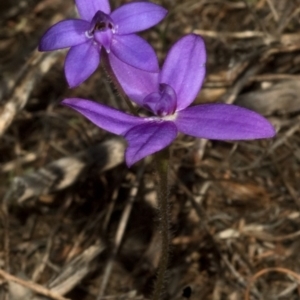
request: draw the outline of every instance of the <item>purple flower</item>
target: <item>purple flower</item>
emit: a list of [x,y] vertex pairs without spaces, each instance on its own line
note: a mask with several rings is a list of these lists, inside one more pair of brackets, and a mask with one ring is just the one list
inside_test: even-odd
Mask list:
[[129,97],[139,105],[148,110],[153,115],[149,117],[136,117],[106,106],[85,99],[66,99],[62,102],[81,113],[99,127],[115,134],[124,136],[128,143],[128,147],[126,151],[126,163],[130,166],[141,159],[166,147],[174,140],[179,132],[202,138],[218,140],[247,140],[273,137],[275,133],[274,128],[265,118],[254,112],[237,106],[224,104],[205,104],[188,107],[195,98],[201,87],[205,74],[204,66],[206,59],[205,46],[201,37],[191,34],[180,39],[171,49],[165,61],[160,73],[151,73],[136,69],[124,64],[122,66],[115,55],[111,57],[111,66],[122,87]]
[[75,0],[81,19],[72,19],[62,21],[54,25],[45,33],[40,42],[39,47],[39,51],[48,51],[71,47],[66,58],[65,65],[65,76],[71,88],[79,85],[91,75],[97,68],[100,62],[100,53],[103,48],[110,58],[111,52],[122,61],[135,67],[141,69],[151,72],[157,72],[159,68],[156,60],[154,51],[150,45],[143,39],[133,33],[141,31],[149,28],[161,21],[165,16],[167,11],[159,5],[147,2],[138,2],[126,4],[111,12],[108,0]]

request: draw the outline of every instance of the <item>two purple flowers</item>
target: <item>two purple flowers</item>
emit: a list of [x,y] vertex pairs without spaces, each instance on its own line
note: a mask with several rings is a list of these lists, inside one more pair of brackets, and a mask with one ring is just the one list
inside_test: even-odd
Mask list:
[[160,71],[157,58],[149,44],[133,33],[148,28],[160,22],[166,14],[166,10],[159,6],[148,2],[137,2],[123,5],[110,14],[110,8],[107,0],[76,0],[78,11],[83,20],[68,20],[60,22],[49,29],[42,38],[39,49],[45,51],[71,47],[66,59],[65,68],[66,77],[71,87],[79,84],[91,75],[96,69],[100,61],[100,53],[105,51],[104,57],[107,57],[111,68],[122,89],[134,103],[143,108],[145,113],[141,116],[134,116],[107,106],[88,100],[76,98],[66,99],[61,103],[72,108],[82,114],[99,127],[112,133],[123,136],[127,140],[128,144],[125,156],[126,162],[129,167],[136,162],[149,155],[159,151],[171,144],[179,132],[201,138],[217,140],[245,140],[267,138],[273,137],[275,133],[273,126],[263,117],[252,111],[237,106],[224,104],[203,104],[189,107],[196,97],[201,88],[205,75],[206,52],[204,42],[200,36],[193,34],[186,35],[177,42],[170,50]]

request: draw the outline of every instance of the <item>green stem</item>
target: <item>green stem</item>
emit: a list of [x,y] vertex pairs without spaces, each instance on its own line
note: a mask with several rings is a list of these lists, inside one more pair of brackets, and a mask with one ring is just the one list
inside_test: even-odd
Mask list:
[[112,70],[110,65],[108,59],[107,53],[104,51],[102,51],[101,54],[103,65],[103,66],[111,80],[112,80],[120,95],[125,101],[127,103],[128,107],[132,114],[136,116],[138,115],[136,110],[132,103],[128,97],[119,83],[113,71]]
[[169,207],[168,202],[169,190],[168,181],[169,159],[169,149],[167,148],[155,154],[156,164],[158,176],[158,197],[159,203],[160,225],[160,231],[162,240],[160,261],[159,263],[157,277],[154,288],[154,291],[152,299],[154,300],[158,300],[162,299],[165,285],[166,275],[168,265],[169,255],[170,236],[169,223]]

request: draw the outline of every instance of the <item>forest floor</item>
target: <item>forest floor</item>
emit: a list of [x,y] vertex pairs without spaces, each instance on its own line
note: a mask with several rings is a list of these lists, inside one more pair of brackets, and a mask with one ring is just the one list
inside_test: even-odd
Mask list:
[[[156,195],[156,176],[151,157],[128,169],[124,162],[124,141],[97,128],[83,117],[60,104],[62,99],[74,96],[90,99],[126,110],[126,106],[101,68],[78,88],[70,89],[65,80],[63,66],[67,51],[37,52],[37,46],[40,38],[47,28],[58,21],[76,16],[73,0],[14,0],[0,3],[0,195],[1,202],[0,227],[0,300],[56,299],[93,300],[150,299],[159,259],[159,237]],[[171,257],[165,299],[218,300],[250,300],[300,299],[300,52],[300,0],[162,0],[157,2],[170,10],[167,18],[156,27],[142,33],[156,50],[161,62],[172,44],[182,36],[192,32],[202,35],[206,43],[208,59],[206,80],[195,103],[220,102],[244,106],[260,113],[270,120],[277,130],[276,138],[266,140],[242,142],[221,142],[202,140],[180,135],[172,146],[172,160],[170,172],[170,199],[172,242]],[[112,6],[117,7],[125,1],[112,0]]]

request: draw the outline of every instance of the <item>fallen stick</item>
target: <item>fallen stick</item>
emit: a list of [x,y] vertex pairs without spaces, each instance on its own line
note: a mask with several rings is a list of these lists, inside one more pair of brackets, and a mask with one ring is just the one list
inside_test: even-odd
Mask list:
[[48,289],[40,285],[33,282],[24,280],[20,278],[14,276],[0,269],[0,276],[4,279],[9,282],[14,282],[23,286],[37,293],[50,298],[57,300],[69,300],[69,299],[59,295],[60,294],[55,293]]

